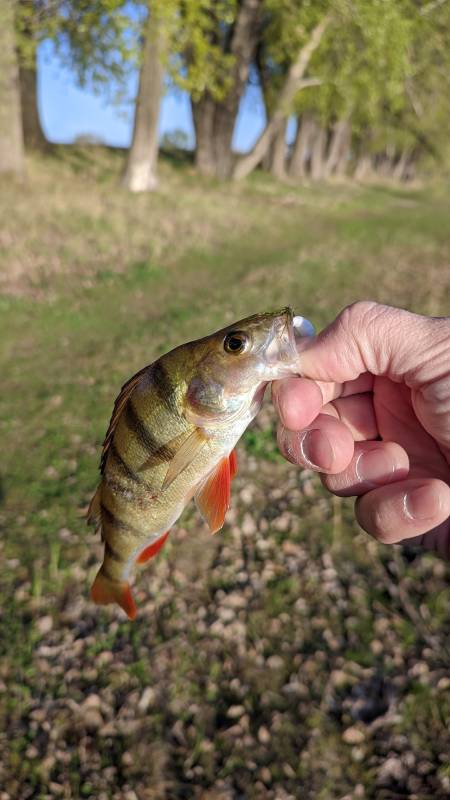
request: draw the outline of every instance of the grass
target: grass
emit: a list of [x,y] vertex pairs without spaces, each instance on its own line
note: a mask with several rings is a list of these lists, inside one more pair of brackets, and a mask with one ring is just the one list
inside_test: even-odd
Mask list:
[[[367,542],[356,530],[350,504],[334,505],[313,479],[283,463],[273,443],[274,420],[269,409],[243,438],[234,507],[225,533],[211,541],[190,508],[166,553],[139,581],[140,619],[132,627],[114,610],[95,610],[86,595],[101,552],[82,516],[97,481],[98,454],[115,397],[122,383],[136,370],[179,342],[198,337],[254,311],[290,304],[321,328],[345,305],[364,296],[436,315],[449,313],[449,193],[437,186],[409,191],[391,187],[281,185],[258,173],[247,184],[226,186],[197,179],[190,165],[162,164],[160,192],[132,198],[118,186],[122,155],[102,148],[62,148],[51,158],[30,160],[28,185],[0,185],[0,312],[1,552],[4,566],[0,580],[2,679],[8,687],[0,717],[6,736],[0,743],[0,783],[9,797],[57,797],[60,785],[66,797],[121,797],[132,789],[137,797],[296,797],[335,798],[362,786],[366,797],[393,797],[392,791],[413,792],[409,785],[376,787],[377,772],[389,753],[407,760],[401,738],[415,730],[411,751],[418,765],[425,744],[432,771],[417,768],[418,796],[447,797],[449,772],[439,755],[448,751],[448,693],[443,682],[449,611],[448,568],[431,558],[396,564],[424,626],[443,650],[432,653],[396,594],[388,550]],[[354,723],[351,689],[335,694],[332,674],[342,671],[354,687],[381,673],[396,707],[395,729],[366,730],[361,756],[341,740],[342,729]],[[92,694],[99,698],[103,728],[83,715],[83,701]],[[137,704],[148,686],[155,687],[155,698],[144,712]],[[428,667],[422,693],[417,691],[416,663]],[[282,654],[282,666],[269,667],[271,656]],[[229,717],[233,706],[244,706],[242,717]],[[253,519],[257,531],[244,533]]]

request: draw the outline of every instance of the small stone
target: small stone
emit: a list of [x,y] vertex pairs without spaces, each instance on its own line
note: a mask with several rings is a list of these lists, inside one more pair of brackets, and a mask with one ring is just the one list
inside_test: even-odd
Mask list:
[[93,709],[88,709],[86,713],[83,714],[83,721],[85,726],[87,730],[91,730],[93,731],[99,729],[103,724],[103,719],[101,715],[97,710]]
[[237,719],[241,717],[245,714],[245,710],[244,706],[240,705],[232,705],[234,706],[230,706],[227,712],[227,716],[232,719]]
[[49,615],[47,615],[37,619],[36,626],[38,630],[41,635],[45,635],[50,632],[53,626],[53,618]]
[[394,781],[399,784],[403,784],[406,778],[406,772],[404,767],[400,758],[393,757],[389,757],[379,769],[377,778],[377,782],[382,785],[390,785]]
[[89,694],[85,699],[82,704],[82,709],[88,709],[93,708],[98,709],[101,705],[101,700],[98,694]]
[[270,784],[272,780],[271,772],[270,771],[267,767],[263,767],[260,771],[259,775],[260,775],[261,780],[266,784]]
[[374,655],[379,655],[383,652],[384,648],[384,647],[381,641],[377,639],[375,639],[371,641],[370,646],[371,650]]
[[241,530],[244,535],[252,535],[256,533],[257,528],[254,520],[252,516],[248,513],[246,513],[243,518],[241,525]]
[[274,669],[274,670],[283,668],[284,664],[284,661],[282,657],[278,655],[271,655],[267,660],[267,665],[270,669]]
[[142,713],[146,712],[149,707],[154,704],[156,697],[156,693],[152,687],[147,687],[144,691],[138,703],[138,708]]
[[267,744],[271,741],[271,736],[269,731],[265,726],[261,726],[258,730],[258,740],[263,744]]
[[365,740],[365,736],[362,730],[355,726],[351,726],[344,731],[342,737],[343,741],[347,744],[354,745],[362,744]]

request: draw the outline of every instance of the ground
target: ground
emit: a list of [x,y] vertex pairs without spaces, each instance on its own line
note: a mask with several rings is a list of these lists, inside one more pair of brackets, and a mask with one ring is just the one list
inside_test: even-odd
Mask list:
[[449,190],[438,185],[407,190],[389,187],[283,185],[259,174],[240,186],[198,180],[190,166],[170,159],[162,163],[160,191],[150,196],[129,196],[119,185],[122,154],[89,147],[62,148],[46,159],[30,159],[26,184],[0,183],[0,335],[1,527],[0,800],[52,799],[161,800],[165,798],[301,800],[448,798],[450,791],[449,565],[432,556],[379,545],[357,529],[351,503],[327,496],[316,477],[283,462],[275,447],[273,414],[269,402],[238,448],[239,472],[233,486],[233,504],[223,531],[211,538],[192,505],[160,556],[140,571],[136,580],[137,620],[130,624],[119,609],[94,607],[88,590],[102,557],[99,538],[85,526],[84,513],[96,484],[101,443],[118,389],[131,374],[174,345],[205,334],[247,314],[290,304],[321,328],[349,301],[369,297],[433,315],[448,313],[450,294]]

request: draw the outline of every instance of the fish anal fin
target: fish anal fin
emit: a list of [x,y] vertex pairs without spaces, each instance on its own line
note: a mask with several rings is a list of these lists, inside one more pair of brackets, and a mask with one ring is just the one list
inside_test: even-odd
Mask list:
[[230,462],[228,456],[221,460],[215,469],[201,486],[195,497],[196,504],[210,529],[211,533],[215,533],[223,526],[226,512],[230,504]]
[[128,583],[124,582],[113,581],[107,578],[100,569],[91,588],[91,598],[96,604],[105,605],[115,602],[122,608],[130,619],[136,618],[137,609],[133,599],[130,587]]
[[165,543],[170,532],[171,531],[167,531],[155,541],[146,547],[144,549],[139,555],[136,559],[136,564],[143,564],[147,562],[155,556],[161,549]]
[[233,450],[232,450],[229,456],[230,474],[230,479],[233,480],[236,475],[238,470],[236,449],[235,449]]
[[173,458],[169,465],[162,487],[162,491],[168,488],[178,475],[189,466],[204,445],[208,438],[201,428],[196,427],[183,443]]

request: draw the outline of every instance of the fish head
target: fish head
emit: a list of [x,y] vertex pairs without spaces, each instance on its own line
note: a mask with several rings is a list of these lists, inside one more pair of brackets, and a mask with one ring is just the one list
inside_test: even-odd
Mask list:
[[250,406],[256,397],[262,396],[267,382],[301,372],[298,348],[299,340],[314,333],[312,325],[302,317],[295,316],[289,306],[279,311],[254,315],[224,328],[196,343],[198,347],[194,373],[189,386],[187,397],[189,407],[198,420],[205,416],[210,419],[214,417],[229,417]]

